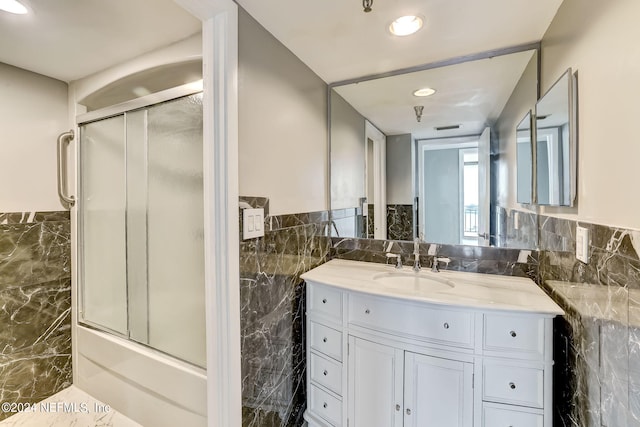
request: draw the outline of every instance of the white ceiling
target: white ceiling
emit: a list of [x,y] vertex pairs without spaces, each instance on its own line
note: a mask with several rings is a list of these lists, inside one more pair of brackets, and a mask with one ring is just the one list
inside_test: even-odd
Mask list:
[[[327,83],[345,80],[510,46],[540,41],[563,0],[374,0],[372,13],[363,13],[362,0],[237,0],[238,3]],[[395,18],[409,14],[423,15],[426,25],[416,34],[406,37],[392,36],[386,29]]]
[[[327,83],[349,79],[540,40],[563,0],[374,0],[372,13],[362,12],[361,0],[237,0],[245,9]],[[9,64],[68,82],[87,76],[140,55],[183,39],[200,31],[200,23],[171,0],[23,0],[32,13],[25,15],[16,15],[0,12],[0,61]],[[393,19],[404,14],[421,14],[425,19],[425,27],[415,35],[399,38],[388,34],[387,27]],[[386,126],[383,119],[372,118],[380,127],[399,130],[402,121],[415,116],[405,113],[407,101],[400,99],[386,103],[402,105],[402,113],[397,111],[398,123]],[[439,91],[439,98],[433,97],[431,103],[440,102],[440,106],[455,104],[457,98],[445,99],[447,83],[432,80]],[[386,93],[405,97],[405,92],[386,88]],[[348,99],[351,104],[365,104],[367,99]],[[514,75],[503,80],[513,88]],[[469,127],[474,119],[462,117],[452,121],[469,120]],[[449,75],[449,81],[461,78]],[[443,116],[442,124],[450,124]],[[428,109],[425,103],[425,117]]]
[[140,55],[183,39],[201,30],[201,23],[181,8],[172,0],[23,0],[31,13],[24,15],[14,15],[0,11],[0,61],[15,66],[68,82],[84,77]]

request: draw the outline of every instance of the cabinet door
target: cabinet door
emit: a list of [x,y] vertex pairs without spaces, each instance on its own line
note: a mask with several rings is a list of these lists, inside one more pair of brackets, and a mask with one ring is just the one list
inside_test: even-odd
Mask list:
[[473,365],[474,364],[405,352],[405,394],[404,427],[471,427],[473,420]]
[[349,341],[348,372],[348,414],[350,427],[402,427],[402,411],[403,351],[387,346],[350,336]]

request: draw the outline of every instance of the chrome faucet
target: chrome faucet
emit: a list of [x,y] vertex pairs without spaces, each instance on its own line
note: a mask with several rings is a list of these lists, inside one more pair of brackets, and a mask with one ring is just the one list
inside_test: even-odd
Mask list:
[[413,270],[418,273],[421,269],[420,258],[420,239],[421,238],[417,237],[414,240],[414,253],[413,251],[414,259],[414,263]]
[[440,271],[439,267],[439,263],[442,262],[446,263],[448,265],[451,260],[448,258],[444,257],[440,257],[434,256],[432,263],[431,271],[435,273],[439,272]]

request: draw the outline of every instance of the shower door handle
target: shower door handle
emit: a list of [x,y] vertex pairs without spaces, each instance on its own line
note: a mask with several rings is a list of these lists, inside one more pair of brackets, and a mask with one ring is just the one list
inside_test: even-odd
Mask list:
[[68,146],[69,142],[74,139],[75,134],[73,130],[62,133],[57,140],[57,164],[58,180],[57,185],[59,197],[66,205],[69,208],[75,204],[75,200],[74,196],[68,195],[66,191],[67,187],[67,157],[65,149],[65,145]]

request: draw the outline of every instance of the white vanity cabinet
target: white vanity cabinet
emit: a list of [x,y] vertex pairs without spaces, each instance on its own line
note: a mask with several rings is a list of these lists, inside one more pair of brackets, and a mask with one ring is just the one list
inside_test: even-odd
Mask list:
[[[527,310],[494,309],[463,302],[446,304],[378,291],[373,285],[369,292],[355,286],[353,280],[333,284],[313,280],[313,274],[306,278],[307,284],[307,371],[308,398],[305,418],[311,427],[552,427],[552,318],[563,311],[552,302],[538,311],[534,307]],[[547,297],[532,283],[532,301]]]
[[452,360],[420,354],[351,336],[349,340],[348,379],[348,414],[349,426],[358,427],[400,427],[444,426],[471,427],[473,410],[473,363]]

